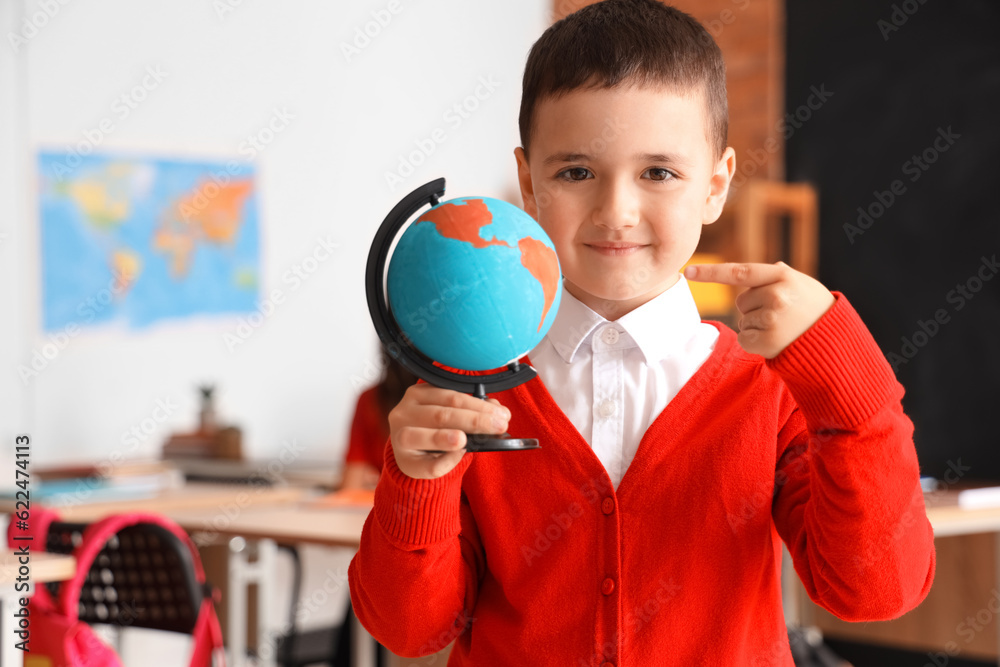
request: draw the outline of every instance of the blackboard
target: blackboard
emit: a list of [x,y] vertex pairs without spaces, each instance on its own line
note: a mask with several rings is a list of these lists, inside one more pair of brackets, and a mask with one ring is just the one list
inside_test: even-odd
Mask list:
[[906,389],[903,405],[911,419],[922,472],[952,482],[1000,479],[1000,265],[1000,62],[1000,4],[994,0],[909,0],[898,2],[787,0],[786,112],[790,114],[786,155],[787,180],[812,182],[820,190],[820,279],[828,288],[843,291],[857,309]]

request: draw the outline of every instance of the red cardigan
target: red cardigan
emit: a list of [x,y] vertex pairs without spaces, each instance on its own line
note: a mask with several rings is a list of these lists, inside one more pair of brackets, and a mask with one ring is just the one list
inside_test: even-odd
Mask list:
[[837,292],[835,306],[773,361],[742,351],[731,328],[712,321],[721,333],[713,353],[650,426],[616,492],[603,466],[537,378],[497,397],[513,412],[509,433],[541,440],[537,451],[467,454],[453,471],[436,480],[415,480],[401,473],[387,445],[385,465],[349,576],[352,603],[360,621],[385,647],[404,656],[429,655],[457,638],[448,665],[564,665],[576,667],[672,665],[793,665],[781,606],[780,539],[788,545],[801,580],[812,599],[841,618],[856,621],[892,619],[915,607],[928,594],[934,571],[933,534],[925,513],[910,422],[901,408],[902,389],[873,339],[845,298]]

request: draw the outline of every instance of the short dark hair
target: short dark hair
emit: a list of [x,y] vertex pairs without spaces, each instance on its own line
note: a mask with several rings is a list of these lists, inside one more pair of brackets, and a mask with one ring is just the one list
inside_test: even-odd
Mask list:
[[620,85],[662,86],[680,91],[703,91],[707,109],[709,140],[720,158],[727,146],[728,108],[725,81],[725,64],[720,50],[712,37],[696,19],[657,0],[605,0],[582,8],[550,26],[534,44],[529,52],[523,78],[519,125],[522,148],[527,152],[531,137],[534,111],[540,100],[582,88],[613,88]]

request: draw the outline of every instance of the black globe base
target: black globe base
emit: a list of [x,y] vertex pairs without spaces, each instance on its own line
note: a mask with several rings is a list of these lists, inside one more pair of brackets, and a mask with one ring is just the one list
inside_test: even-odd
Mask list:
[[538,440],[533,438],[514,438],[507,433],[500,435],[478,434],[467,434],[466,452],[512,451],[536,449],[540,448]]

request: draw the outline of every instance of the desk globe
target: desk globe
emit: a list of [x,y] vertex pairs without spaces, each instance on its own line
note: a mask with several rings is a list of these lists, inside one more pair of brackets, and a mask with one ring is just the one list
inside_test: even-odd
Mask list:
[[541,341],[556,315],[561,295],[560,269],[553,244],[538,224],[523,210],[505,201],[484,197],[463,197],[439,203],[422,214],[400,237],[389,264],[387,286],[390,307],[398,325],[417,349],[441,364],[461,370],[482,371],[502,367],[524,355]]
[[[387,217],[377,233],[370,252],[366,278],[369,308],[376,329],[391,356],[412,372],[435,386],[462,391],[484,398],[487,392],[509,389],[535,377],[535,370],[517,361],[540,342],[556,317],[562,293],[561,272],[553,243],[533,218],[516,206],[490,197],[462,197],[442,202],[438,199],[444,192],[444,178],[417,188],[399,203]],[[493,436],[469,434],[468,451],[494,451],[537,447],[537,440],[507,438],[508,442],[497,442]],[[427,202],[432,205],[398,235],[411,215]]]

